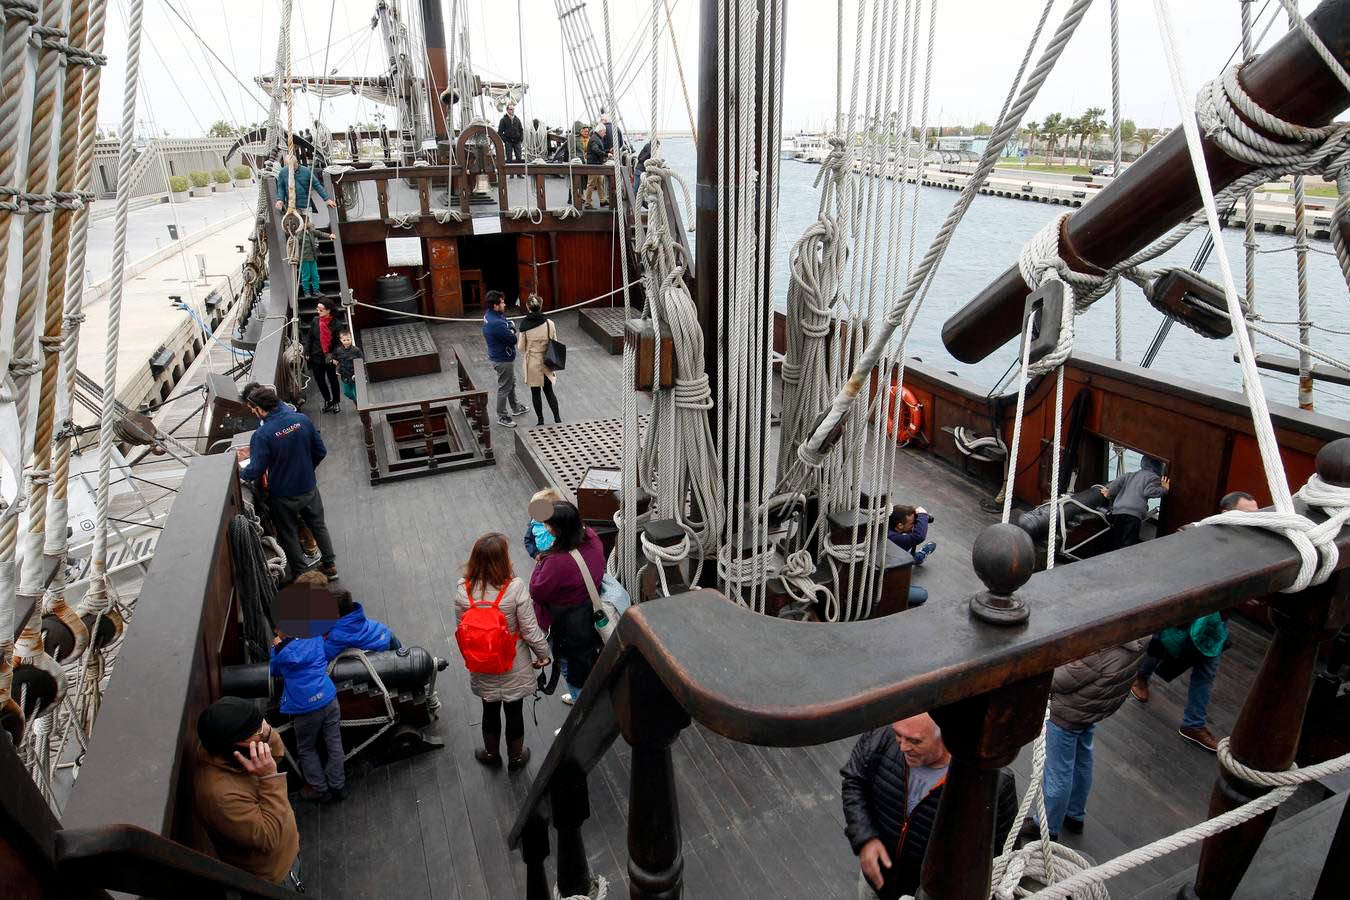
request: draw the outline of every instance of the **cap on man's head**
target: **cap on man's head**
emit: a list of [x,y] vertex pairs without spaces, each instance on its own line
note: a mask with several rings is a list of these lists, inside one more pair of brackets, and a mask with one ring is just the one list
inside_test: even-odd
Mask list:
[[226,755],[234,749],[235,745],[256,733],[263,721],[263,715],[255,703],[236,697],[223,697],[212,704],[199,715],[197,722],[197,731],[200,742],[207,751],[214,755]]

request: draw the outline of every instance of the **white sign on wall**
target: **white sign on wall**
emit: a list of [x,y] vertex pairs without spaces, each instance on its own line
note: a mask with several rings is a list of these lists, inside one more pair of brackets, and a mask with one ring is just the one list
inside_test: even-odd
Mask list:
[[492,215],[476,216],[471,219],[472,230],[475,235],[498,234],[502,233],[500,214],[490,214]]
[[422,266],[423,262],[421,239],[416,237],[385,238],[387,261],[388,266]]

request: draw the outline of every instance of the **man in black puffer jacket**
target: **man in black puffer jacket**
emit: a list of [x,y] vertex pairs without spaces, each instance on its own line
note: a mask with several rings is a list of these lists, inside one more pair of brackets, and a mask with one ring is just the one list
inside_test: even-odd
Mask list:
[[[922,863],[931,834],[951,757],[941,739],[941,732],[929,715],[922,714],[861,735],[847,764],[841,769],[843,810],[846,822],[846,836],[859,861],[862,876],[878,897],[888,900],[917,892]],[[1015,820],[1018,802],[1014,777],[1005,769],[1000,774],[994,848],[1000,849]]]

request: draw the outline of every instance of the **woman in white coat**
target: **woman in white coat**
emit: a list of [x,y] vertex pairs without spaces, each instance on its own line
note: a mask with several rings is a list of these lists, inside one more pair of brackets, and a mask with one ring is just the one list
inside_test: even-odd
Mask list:
[[536,295],[531,295],[526,302],[527,314],[520,324],[520,334],[518,340],[518,350],[524,353],[526,383],[530,390],[533,406],[539,427],[544,424],[542,399],[546,398],[555,423],[561,423],[558,403],[554,390],[556,375],[544,363],[544,357],[549,341],[557,338],[556,324],[542,314],[542,300]]
[[500,595],[499,608],[510,632],[518,636],[514,661],[511,669],[501,674],[470,673],[470,689],[483,702],[482,730],[484,746],[476,751],[475,758],[484,765],[497,768],[501,765],[500,744],[503,708],[505,715],[509,770],[514,772],[524,768],[531,755],[524,743],[523,700],[534,693],[537,684],[534,669],[548,666],[550,654],[547,639],[539,626],[525,582],[514,575],[509,552],[509,539],[501,533],[487,533],[475,542],[458,587],[455,609],[457,627],[470,606],[470,591],[475,606],[492,605]]

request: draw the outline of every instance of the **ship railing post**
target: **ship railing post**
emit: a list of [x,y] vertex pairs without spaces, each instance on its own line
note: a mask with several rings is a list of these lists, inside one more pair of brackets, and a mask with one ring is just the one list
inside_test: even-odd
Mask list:
[[593,887],[591,874],[581,829],[590,812],[586,774],[577,767],[559,768],[549,785],[552,816],[558,843],[557,866],[557,893],[564,897],[591,894]]
[[918,900],[988,900],[994,856],[1001,848],[995,845],[1001,770],[1015,759],[1021,747],[1038,736],[1050,687],[1052,671],[1026,680],[930,712],[942,731],[942,739],[952,756],[922,870]]
[[552,892],[549,886],[545,862],[550,852],[547,821],[544,817],[535,814],[527,822],[521,833],[521,853],[526,866],[526,900],[551,900]]
[[373,482],[379,475],[375,437],[371,414],[366,410],[360,410],[359,415],[362,427],[369,468],[369,476]]
[[[1275,634],[1245,700],[1229,740],[1229,750],[1235,761],[1257,771],[1284,771],[1294,763],[1312,685],[1319,645],[1350,622],[1350,573],[1341,570],[1327,582],[1294,594],[1275,594],[1270,601]],[[1183,888],[1181,895],[1216,900],[1233,896],[1273,821],[1276,809],[1204,840],[1194,888]],[[1212,818],[1269,792],[1272,787],[1248,783],[1220,767],[1210,801],[1209,814]],[[1316,459],[1316,471],[1329,485],[1350,486],[1350,439],[1343,438],[1323,446]]]
[[432,469],[437,468],[437,456],[429,401],[421,401],[419,407],[422,415],[421,421],[424,432],[423,436],[427,455],[427,466]]
[[621,733],[632,748],[628,813],[629,895],[632,900],[676,900],[682,895],[683,875],[682,843],[671,746],[690,719],[646,662],[639,658],[629,663],[615,687],[614,703]]

